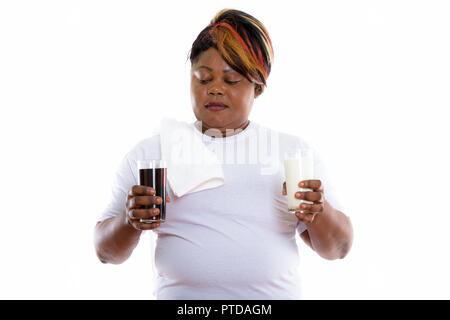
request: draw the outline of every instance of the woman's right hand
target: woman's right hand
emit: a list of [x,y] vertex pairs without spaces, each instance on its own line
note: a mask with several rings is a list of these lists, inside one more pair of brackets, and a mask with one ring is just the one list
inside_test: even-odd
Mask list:
[[[140,222],[140,219],[151,219],[159,214],[159,208],[147,208],[149,206],[162,204],[162,198],[158,196],[155,196],[155,189],[150,187],[139,185],[135,185],[130,190],[127,197],[126,208],[126,222],[137,230],[150,230],[158,228],[160,226],[160,222],[146,223],[148,222]],[[166,202],[171,202],[169,196],[167,196]]]

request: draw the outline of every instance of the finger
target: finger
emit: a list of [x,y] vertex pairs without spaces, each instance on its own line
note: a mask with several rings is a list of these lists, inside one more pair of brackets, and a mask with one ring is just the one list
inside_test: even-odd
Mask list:
[[142,231],[155,229],[159,227],[160,226],[160,222],[149,223],[136,221],[133,221],[132,224],[133,227],[138,230],[142,230]]
[[286,182],[283,183],[282,195],[287,195],[286,186]]
[[321,192],[316,192],[308,191],[306,192],[296,192],[295,197],[298,199],[307,200],[305,201],[310,201],[318,203],[322,203],[323,201],[323,193]]
[[151,196],[155,194],[155,189],[151,187],[139,185],[134,185],[130,190],[128,194],[128,198],[138,195],[147,195]]
[[133,209],[128,211],[128,215],[129,219],[133,220],[148,219],[153,217],[159,215],[160,211],[158,208],[153,208],[151,209]]
[[303,180],[299,182],[298,186],[302,188],[308,188],[313,190],[314,191],[318,191],[323,190],[322,184],[321,180]]
[[323,205],[324,204],[312,204],[302,203],[299,208],[303,210],[303,212],[310,213],[318,213],[322,212],[324,208]]
[[160,222],[150,222],[152,223],[144,222],[139,222],[140,226],[142,229],[143,230],[152,230],[158,228],[160,226]]
[[297,218],[301,221],[305,223],[310,223],[312,222],[314,218],[314,214],[304,213],[306,212],[301,212],[297,211],[295,214]]
[[133,196],[127,201],[127,205],[128,209],[132,209],[139,208],[143,206],[154,205],[154,204],[158,205],[162,203],[162,198],[158,196]]

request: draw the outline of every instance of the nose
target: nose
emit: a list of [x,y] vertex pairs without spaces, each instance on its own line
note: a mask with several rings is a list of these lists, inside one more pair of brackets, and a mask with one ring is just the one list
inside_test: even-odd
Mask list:
[[217,82],[216,81],[212,83],[211,84],[208,88],[208,94],[211,95],[223,95],[224,93],[223,87]]

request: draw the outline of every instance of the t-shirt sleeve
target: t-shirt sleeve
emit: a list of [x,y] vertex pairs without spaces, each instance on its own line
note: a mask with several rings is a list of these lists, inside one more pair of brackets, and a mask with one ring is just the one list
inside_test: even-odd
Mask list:
[[102,221],[108,218],[114,217],[120,214],[126,207],[126,203],[127,195],[132,186],[137,184],[137,178],[133,170],[133,166],[131,163],[128,154],[122,160],[116,172],[112,187],[110,200],[107,206],[100,216],[98,221]]

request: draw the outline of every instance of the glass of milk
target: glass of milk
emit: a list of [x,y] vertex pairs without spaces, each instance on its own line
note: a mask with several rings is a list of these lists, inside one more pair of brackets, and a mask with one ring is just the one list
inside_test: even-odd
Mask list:
[[304,188],[300,188],[298,185],[300,181],[314,179],[313,165],[314,161],[312,149],[294,149],[285,153],[284,159],[286,183],[286,189],[288,200],[288,211],[291,213],[295,213],[296,211],[300,211],[300,203],[311,203],[313,202],[297,199],[294,194],[299,191],[312,191],[312,189]]

